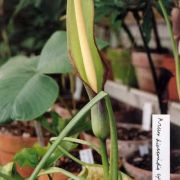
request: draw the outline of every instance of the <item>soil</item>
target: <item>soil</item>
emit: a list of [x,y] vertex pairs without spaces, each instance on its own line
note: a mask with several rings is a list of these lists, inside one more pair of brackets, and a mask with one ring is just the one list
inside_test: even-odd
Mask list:
[[[136,152],[131,156],[127,159],[128,163],[132,164],[137,167],[143,169],[150,171],[152,171],[152,152],[153,151],[149,150],[149,154],[145,155],[142,157],[139,152]],[[180,151],[171,151],[170,160],[170,172],[173,174],[180,174]]]
[[[15,121],[11,123],[10,124],[0,125],[0,133],[10,135],[16,136],[29,137],[36,137],[36,132],[34,126],[34,122],[32,121],[23,122],[19,121]],[[50,133],[43,129],[44,138],[45,137],[50,137]]]
[[129,106],[125,105],[125,104],[118,101],[114,99],[111,99],[113,109],[116,121],[116,122],[120,123],[125,122],[123,123],[127,123],[142,124],[142,111],[136,108]]
[[[72,173],[76,173],[74,172],[78,173],[81,172],[82,168],[83,167],[71,159],[67,157],[62,157],[58,163],[57,166],[71,172]],[[101,163],[101,158],[99,154],[95,151],[93,151],[94,162],[97,164],[101,164],[102,162]],[[73,151],[70,153],[77,158],[79,159],[80,158],[79,155],[79,151],[77,150]]]
[[152,132],[150,131],[145,131],[141,129],[135,128],[130,128],[128,129],[123,127],[119,127],[117,131],[118,133],[118,139],[123,140],[142,140],[151,139],[152,135]]

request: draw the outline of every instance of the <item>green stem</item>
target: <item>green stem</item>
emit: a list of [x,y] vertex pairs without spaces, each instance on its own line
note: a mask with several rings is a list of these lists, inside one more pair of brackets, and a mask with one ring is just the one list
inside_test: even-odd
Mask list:
[[175,58],[176,70],[176,77],[178,92],[179,98],[180,96],[180,64],[178,50],[176,42],[174,38],[174,36],[172,28],[169,17],[164,4],[162,0],[160,0],[158,1],[162,11],[163,15],[165,19],[165,21],[167,25],[168,32],[171,40],[173,50],[174,60]]
[[116,124],[113,112],[111,103],[110,98],[111,97],[107,96],[105,97],[105,101],[108,113],[110,126],[110,131],[111,143],[110,162],[110,174],[109,178],[112,180],[117,180],[118,178],[118,142],[117,133]]
[[108,94],[102,91],[90,101],[87,105],[83,107],[69,123],[63,130],[59,135],[56,140],[53,144],[49,149],[45,155],[37,166],[32,174],[29,179],[30,180],[35,180],[38,174],[43,167],[47,160],[50,156],[52,154],[63,139],[64,137],[68,135],[68,134],[77,123],[83,119],[82,117],[88,112],[90,111],[90,110],[95,104],[106,96]]
[[[98,154],[102,154],[101,153],[98,147],[90,142],[88,141],[83,140],[75,138],[70,137],[66,137],[62,140],[66,141],[80,144],[89,146],[91,148],[97,152]],[[50,141],[54,141],[58,138],[54,137],[50,139]]]
[[54,167],[47,169],[45,172],[41,172],[38,176],[47,175],[48,174],[61,173],[70,178],[74,180],[84,180],[84,178],[79,177],[75,176],[72,172],[71,174],[70,172],[63,169],[61,168]]
[[104,179],[107,180],[108,180],[109,176],[109,166],[107,153],[106,146],[106,141],[101,139],[99,139],[101,152],[102,163],[104,172]]

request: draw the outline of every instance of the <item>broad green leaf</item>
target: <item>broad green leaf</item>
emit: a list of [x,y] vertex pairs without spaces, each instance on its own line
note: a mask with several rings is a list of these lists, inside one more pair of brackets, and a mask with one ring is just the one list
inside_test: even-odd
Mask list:
[[92,0],[81,1],[69,0],[67,2],[67,29],[68,43],[68,47],[69,53],[73,63],[79,74],[85,83],[89,85],[91,89],[92,89],[96,92],[100,91],[103,87],[104,77],[104,69],[103,64],[98,52],[97,48],[95,44],[93,27],[94,17],[94,5]]
[[41,74],[36,71],[37,64],[38,62],[38,58],[28,58],[21,56],[16,57],[10,60],[0,68],[0,101],[1,99],[0,108],[0,124],[10,119],[18,119],[23,120],[25,119],[30,120],[35,118],[39,116],[47,110],[53,103],[57,97],[58,93],[58,87],[56,83],[53,79],[48,76]]
[[67,73],[71,72],[72,69],[68,59],[67,52],[67,43],[66,32],[60,31],[58,31],[54,33],[47,42],[42,50],[40,57],[40,60],[37,68],[39,72],[47,74],[60,73]]

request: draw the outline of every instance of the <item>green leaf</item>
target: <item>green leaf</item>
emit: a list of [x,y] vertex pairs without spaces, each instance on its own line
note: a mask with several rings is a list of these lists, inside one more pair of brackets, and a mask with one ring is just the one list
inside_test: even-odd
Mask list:
[[29,120],[33,119],[39,116],[45,112],[53,103],[57,97],[58,93],[58,87],[56,83],[53,79],[48,76],[41,74],[36,71],[37,64],[38,62],[38,58],[27,58],[22,56],[18,56],[10,60],[0,68],[0,97],[1,101],[0,106],[0,124],[10,119]]
[[20,167],[31,167],[35,168],[39,161],[39,157],[37,152],[36,149],[31,148],[31,149],[29,148],[25,148],[27,149],[24,149],[15,155],[14,160]]
[[35,168],[39,161],[46,152],[48,148],[49,147],[41,147],[40,145],[36,144],[31,148],[25,148],[23,149],[15,155],[14,159],[14,163],[15,162],[21,167],[30,167]]
[[57,31],[52,35],[45,45],[42,51],[40,56],[40,60],[37,68],[39,72],[47,74],[60,73],[67,73],[71,72],[72,69],[68,59],[67,52],[67,47],[66,32],[61,31]]
[[[45,154],[49,148],[51,146],[49,145],[45,147],[41,147],[40,145],[36,144],[31,148],[25,148],[16,154],[14,158],[14,162],[15,162],[21,167],[30,167],[35,168],[39,162]],[[64,155],[58,148],[56,151],[54,151],[44,165],[43,169],[44,168],[48,168],[52,166],[58,159]],[[77,144],[71,142],[63,141],[60,145],[65,149],[68,151],[70,151],[76,148],[77,146]]]

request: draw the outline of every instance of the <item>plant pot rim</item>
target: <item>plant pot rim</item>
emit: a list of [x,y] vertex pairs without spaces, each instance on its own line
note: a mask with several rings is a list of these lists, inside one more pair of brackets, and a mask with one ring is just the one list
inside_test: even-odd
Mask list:
[[10,134],[5,134],[0,132],[0,137],[2,137],[2,136],[7,138],[16,140],[17,139],[28,139],[37,140],[37,137],[31,137],[33,136],[25,137],[21,136],[23,135],[19,136],[18,136]]
[[[123,142],[121,143],[125,142],[128,143],[126,142],[131,143],[133,142],[135,144],[140,144],[145,142],[149,143],[153,142],[152,141],[151,137],[150,139],[138,140],[124,140],[118,139],[118,142]],[[142,125],[130,123],[117,123],[117,127],[129,127],[130,128],[134,127],[135,128],[142,129],[141,126]]]
[[[127,160],[127,159],[130,155],[131,156],[130,154],[128,157],[124,158],[123,159],[123,164],[126,170],[129,171],[127,169],[131,168],[132,170],[132,168],[137,171],[142,172],[144,172],[144,174],[152,175],[152,171],[146,170],[138,167],[134,165],[129,163]],[[171,173],[170,175],[172,179],[173,176],[173,178],[177,177],[180,178],[180,172],[179,174],[175,173]],[[180,150],[172,150],[175,151],[179,151],[180,153]]]

